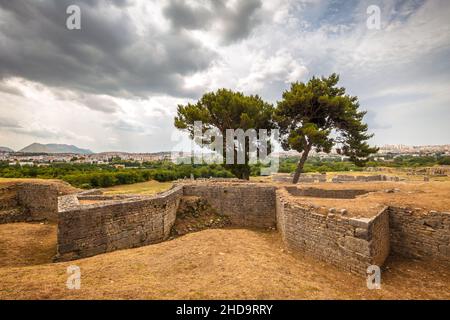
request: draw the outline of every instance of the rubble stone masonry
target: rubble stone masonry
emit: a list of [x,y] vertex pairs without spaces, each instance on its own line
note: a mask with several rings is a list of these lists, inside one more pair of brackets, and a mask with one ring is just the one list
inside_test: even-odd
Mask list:
[[278,228],[286,245],[291,249],[305,251],[319,259],[327,262],[354,273],[365,274],[368,266],[373,265],[382,265],[389,253],[389,223],[387,210],[383,209],[379,214],[372,218],[350,218],[335,214],[324,215],[316,212],[314,208],[305,207],[291,201],[285,190],[279,189],[277,193],[277,214]]
[[182,187],[175,187],[168,191],[153,197],[138,197],[127,199],[122,199],[109,202],[86,205],[77,205],[72,201],[75,206],[71,206],[70,201],[66,201],[66,207],[60,213],[58,227],[57,255],[55,261],[78,259],[116,250],[137,247],[163,241],[169,237],[171,229],[175,221],[178,206],[183,193]]
[[34,183],[23,182],[0,187],[0,223],[4,223],[28,221],[48,220],[56,222],[58,215],[58,189],[50,183]]
[[[262,228],[270,228],[276,226],[275,199],[275,187],[255,184],[233,183],[195,183],[178,185],[166,192],[153,197],[91,195],[87,194],[71,195],[60,197],[59,202],[59,214],[57,256],[55,260],[71,260],[116,250],[136,247],[159,242],[167,239],[174,224],[179,203],[183,196],[197,196],[204,199],[221,215],[227,216],[233,226],[239,227]],[[93,204],[79,204],[82,200],[100,201]]]
[[[336,190],[304,189],[300,191],[287,188],[254,183],[202,181],[203,182],[183,182],[167,192],[152,197],[126,196],[105,196],[97,192],[61,197],[59,202],[60,210],[58,233],[58,253],[57,260],[70,260],[115,250],[135,247],[163,241],[168,237],[176,218],[176,213],[182,196],[194,196],[205,199],[217,213],[228,217],[233,226],[256,228],[277,228],[281,234],[284,242],[290,248],[303,251],[347,271],[365,275],[368,265],[383,265],[390,252],[409,256],[434,258],[444,261],[449,261],[450,218],[448,213],[430,212],[427,216],[417,217],[405,208],[387,207],[371,218],[356,218],[334,213],[320,214],[312,207],[304,206],[293,200],[295,196],[350,198],[363,194],[363,190]],[[81,200],[94,200],[103,201],[97,204],[80,205]]]
[[230,184],[210,183],[194,183],[184,185],[184,195],[189,196],[197,196],[206,199],[211,206],[216,210],[218,214],[228,216],[233,225],[239,227],[262,228],[276,227],[275,198],[275,191],[277,189],[273,186],[247,183],[234,183]]
[[49,220],[55,222],[58,220],[58,189],[54,186],[50,184],[43,184],[23,183],[18,185],[17,196],[19,204],[26,208],[32,220],[43,219]]
[[430,211],[426,214],[407,208],[389,207],[389,214],[390,238],[391,248],[394,253],[409,257],[418,258],[433,258],[445,261],[450,262],[450,212],[442,212]]

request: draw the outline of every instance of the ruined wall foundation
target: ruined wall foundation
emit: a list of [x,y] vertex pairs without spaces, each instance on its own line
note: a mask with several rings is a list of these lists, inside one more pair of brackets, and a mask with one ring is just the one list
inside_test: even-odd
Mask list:
[[[351,272],[365,275],[368,265],[383,265],[390,252],[406,255],[428,257],[448,262],[449,232],[450,221],[447,214],[436,213],[423,220],[411,218],[402,208],[386,207],[371,218],[357,218],[332,213],[322,214],[313,207],[300,204],[292,200],[292,196],[303,196],[344,199],[352,199],[366,192],[362,190],[324,190],[312,188],[297,189],[252,183],[234,182],[223,183],[211,181],[183,182],[167,192],[153,197],[107,196],[94,192],[60,198],[60,210],[58,236],[58,260],[69,260],[115,250],[135,247],[163,241],[167,238],[175,221],[178,205],[183,197],[197,197],[205,200],[219,215],[226,216],[234,227],[265,228],[277,228],[287,246],[292,249],[303,251],[319,259]],[[80,205],[81,200],[102,201],[98,204]]]
[[160,242],[168,239],[177,217],[180,203],[183,198],[194,197],[206,202],[217,214],[226,218],[227,224],[236,227],[268,229],[277,228],[286,246],[292,249],[302,251],[347,271],[365,275],[368,265],[382,266],[390,253],[416,258],[429,258],[450,263],[450,213],[431,211],[424,215],[407,208],[388,206],[370,218],[351,217],[329,211],[325,213],[318,208],[302,202],[302,197],[315,197],[345,199],[352,199],[364,194],[365,190],[349,190],[285,187],[245,182],[185,181],[175,185],[172,189],[154,196],[122,195],[108,196],[97,190],[58,196],[58,190],[50,184],[33,184],[21,183],[0,187],[0,223],[45,219],[58,222],[57,255],[55,261],[73,260],[116,250],[132,248]]
[[289,248],[305,251],[317,258],[354,273],[365,274],[368,266],[375,264],[382,265],[389,254],[389,223],[387,210],[383,209],[379,214],[372,218],[350,218],[333,214],[324,215],[317,212],[312,208],[290,202],[285,190],[279,189],[277,193],[277,214],[278,228],[281,233],[283,240]]
[[410,209],[397,207],[389,207],[389,218],[391,248],[393,252],[407,257],[420,258],[433,258],[445,261],[450,262],[450,212],[443,212],[431,211],[426,214],[421,214]]
[[47,220],[56,222],[58,217],[58,198],[59,194],[57,188],[51,184],[43,183],[31,183],[23,182],[0,187],[0,223],[5,223],[29,221],[34,221]]
[[219,214],[227,216],[233,225],[239,227],[262,228],[270,228],[276,226],[275,200],[275,187],[255,184],[234,183],[230,184],[198,183],[184,185],[183,190],[185,196],[197,196],[206,199],[211,206],[216,209]]
[[168,238],[176,217],[176,212],[183,192],[182,187],[176,187],[168,191],[153,197],[139,197],[124,199],[116,199],[112,197],[110,201],[84,205],[77,204],[77,201],[69,196],[64,199],[65,205],[60,212],[58,227],[57,261],[78,259],[116,250],[137,247],[160,242]]

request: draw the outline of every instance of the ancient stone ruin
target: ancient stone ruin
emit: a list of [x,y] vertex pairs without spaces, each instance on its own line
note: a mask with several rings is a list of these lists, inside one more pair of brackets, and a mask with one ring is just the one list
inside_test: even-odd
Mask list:
[[[322,174],[318,173],[320,174],[302,174],[300,175],[298,183],[307,183],[322,182],[326,182],[327,178],[326,174]],[[293,179],[293,175],[291,174],[284,174],[280,173],[282,174],[276,174],[272,176],[272,181],[277,182],[282,182],[291,183]]]
[[368,217],[355,216],[344,210],[327,210],[311,204],[304,199],[358,199],[367,195],[370,191],[359,189],[332,190],[232,181],[187,181],[179,181],[168,191],[152,196],[124,195],[108,196],[97,190],[58,196],[57,191],[50,185],[19,184],[15,186],[0,189],[0,196],[3,212],[8,208],[23,208],[16,216],[12,214],[5,218],[0,214],[0,222],[23,221],[46,218],[56,220],[58,225],[57,254],[54,261],[73,260],[122,249],[132,248],[165,241],[171,237],[179,215],[186,215],[186,205],[191,201],[214,209],[214,215],[208,216],[210,227],[227,226],[260,229],[277,229],[287,247],[292,250],[299,250],[350,272],[365,275],[368,265],[382,266],[389,254],[400,254],[408,257],[436,259],[450,264],[450,213],[431,211],[424,215],[407,208],[392,206],[383,206]]
[[358,176],[350,175],[337,175],[330,180],[337,183],[344,182],[365,182],[386,181],[398,181],[405,180],[398,177],[392,176],[383,175],[379,174],[381,175]]
[[0,223],[6,223],[26,221],[39,221],[41,220],[58,221],[58,203],[59,189],[52,183],[21,182],[0,186]]
[[[390,176],[381,174],[375,175],[366,175],[368,176],[360,175],[348,175],[340,174],[335,176],[329,179],[326,174],[314,173],[316,174],[308,174],[304,173],[300,175],[298,183],[321,183],[329,181],[337,183],[346,182],[365,182],[388,181],[403,181],[404,179],[394,176]],[[272,181],[277,182],[282,182],[291,183],[293,179],[293,174],[286,174],[280,173],[272,176]]]

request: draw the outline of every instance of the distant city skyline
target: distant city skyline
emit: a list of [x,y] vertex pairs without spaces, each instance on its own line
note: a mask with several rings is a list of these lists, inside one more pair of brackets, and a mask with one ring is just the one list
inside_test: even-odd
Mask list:
[[[98,152],[117,150],[127,152],[152,152],[190,149],[189,138],[175,129],[173,123],[177,105],[196,101],[203,93],[224,87],[250,94],[258,94],[274,105],[292,81],[307,81],[310,77],[340,73],[341,85],[347,88],[349,94],[359,96],[361,109],[368,111],[365,119],[375,137],[369,142],[378,146],[389,144],[420,145],[441,145],[450,143],[450,21],[450,1],[361,0],[357,1],[295,0],[198,1],[195,5],[187,1],[102,0],[80,1],[75,0],[9,1],[0,0],[0,128],[0,145],[18,150],[32,143],[63,143]],[[69,5],[78,5],[81,10],[81,30],[67,30],[66,25],[66,10]],[[367,9],[371,4],[380,7],[380,29],[367,28]]]
[[[410,152],[419,151],[423,152],[428,151],[445,152],[450,153],[450,144],[434,145],[417,145],[391,144],[387,144],[379,146],[379,153],[389,151]],[[135,152],[131,152],[120,150],[97,151],[86,148],[94,154],[153,154],[164,153],[181,152],[186,153],[195,152],[193,153],[202,152],[212,152],[206,148],[202,149],[198,149],[198,148],[193,151],[188,149],[184,150],[181,149],[177,150],[163,150],[151,151]],[[294,154],[299,152],[292,150],[287,151],[279,149],[274,153],[283,153],[287,154],[290,153]],[[16,149],[12,149],[13,153],[20,152],[27,152],[22,150],[34,144],[34,143],[22,148]],[[7,152],[1,149],[4,147],[10,148],[7,146],[0,145],[0,152]],[[68,146],[77,148],[83,150],[77,146],[71,145],[61,144]],[[333,148],[331,152],[332,154],[336,154],[335,148]],[[75,154],[75,152],[61,152],[64,153],[71,153]],[[78,152],[80,154],[84,154],[79,152]],[[313,154],[316,152],[312,152]]]

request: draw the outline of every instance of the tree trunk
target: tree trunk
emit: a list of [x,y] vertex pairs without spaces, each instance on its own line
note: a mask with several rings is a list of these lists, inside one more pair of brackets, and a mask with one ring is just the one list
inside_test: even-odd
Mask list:
[[247,165],[246,165],[242,168],[241,175],[241,179],[245,180],[249,180],[250,178],[250,167]]
[[235,164],[233,165],[229,165],[223,166],[227,169],[231,171],[231,172],[236,178],[244,180],[249,180],[250,176],[250,171],[251,173],[250,166],[248,165],[239,165]]
[[303,172],[303,168],[306,161],[308,157],[309,152],[311,148],[311,146],[307,146],[303,152],[297,167],[293,178],[293,184],[297,184],[301,173]]

